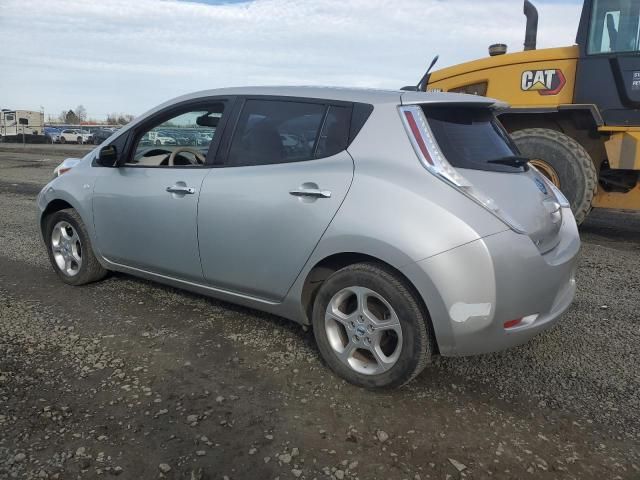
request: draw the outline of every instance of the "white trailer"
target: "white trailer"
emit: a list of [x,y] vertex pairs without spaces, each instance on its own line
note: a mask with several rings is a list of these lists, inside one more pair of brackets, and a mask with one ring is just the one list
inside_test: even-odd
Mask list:
[[38,111],[14,110],[2,109],[0,112],[0,142],[5,141],[22,141],[23,137],[28,141],[41,141],[44,137],[44,113]]

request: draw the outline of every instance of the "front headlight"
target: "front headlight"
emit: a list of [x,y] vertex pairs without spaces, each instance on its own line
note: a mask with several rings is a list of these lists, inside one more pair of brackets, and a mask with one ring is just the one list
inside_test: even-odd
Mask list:
[[63,174],[66,173],[74,167],[80,162],[80,159],[69,158],[66,159],[54,169],[54,177],[58,177]]

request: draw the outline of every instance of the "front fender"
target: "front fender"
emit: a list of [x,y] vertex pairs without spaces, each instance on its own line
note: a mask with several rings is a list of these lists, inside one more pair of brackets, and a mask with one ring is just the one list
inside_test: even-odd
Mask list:
[[91,242],[97,252],[97,248],[94,228],[92,202],[94,179],[90,173],[92,168],[83,165],[79,165],[68,172],[54,179],[43,188],[37,197],[38,219],[41,235],[43,235],[42,228],[42,223],[44,215],[51,210],[51,206],[58,202],[65,202],[78,212],[90,236]]

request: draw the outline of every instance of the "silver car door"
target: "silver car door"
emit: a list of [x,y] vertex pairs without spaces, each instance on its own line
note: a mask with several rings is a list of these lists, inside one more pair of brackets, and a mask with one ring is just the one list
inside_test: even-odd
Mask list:
[[197,209],[198,195],[206,169],[176,169],[123,167],[110,169],[98,178],[95,185],[93,205],[95,228],[101,254],[113,262],[158,273],[194,280],[202,280],[202,272],[199,259],[197,236]]
[[[216,130],[212,127],[193,127],[195,120],[214,108],[201,105],[175,115],[136,133],[135,145],[124,164],[117,168],[106,168],[95,183],[93,202],[95,228],[100,254],[112,262],[156,273],[193,281],[202,282],[203,278],[198,249],[197,214],[198,200],[203,180],[211,166],[204,163],[211,142],[198,142],[195,130]],[[193,139],[193,144],[171,145],[156,145],[148,141],[149,132],[158,128],[166,129],[169,124],[174,135]],[[189,136],[177,131],[184,124]],[[220,102],[218,109],[223,109],[224,102]]]
[[[214,287],[277,301],[285,296],[347,194],[353,175],[353,160],[343,148],[326,148],[310,160],[310,154],[319,125],[317,116],[325,112],[324,108],[304,107],[282,105],[264,106],[248,100],[239,119],[230,149],[229,166],[213,169],[204,180],[199,204],[198,225],[201,258],[205,280]],[[287,112],[295,118],[291,122],[286,121]],[[323,139],[317,142],[319,152]],[[301,121],[309,124],[300,126]]]

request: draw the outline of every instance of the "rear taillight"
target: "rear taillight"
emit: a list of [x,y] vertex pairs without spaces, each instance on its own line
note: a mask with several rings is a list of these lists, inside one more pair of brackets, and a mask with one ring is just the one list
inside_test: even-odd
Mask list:
[[425,160],[428,164],[433,165],[433,160],[432,160],[425,143],[420,130],[413,115],[410,111],[404,111],[405,117],[410,129],[412,136],[421,152]]
[[458,187],[464,187],[471,186],[470,182],[459,173],[444,157],[436,143],[420,106],[407,106],[405,107],[400,107],[406,129],[412,144],[420,161],[427,170]]
[[421,107],[417,105],[399,107],[404,126],[417,156],[423,166],[431,173],[452,186],[494,215],[517,233],[526,234],[524,228],[499,207],[493,199],[476,188],[447,161],[437,144]]

